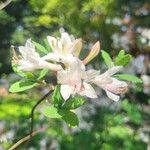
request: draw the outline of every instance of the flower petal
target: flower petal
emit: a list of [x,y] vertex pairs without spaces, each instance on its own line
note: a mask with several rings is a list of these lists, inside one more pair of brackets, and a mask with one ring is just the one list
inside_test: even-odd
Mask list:
[[48,60],[56,62],[58,62],[61,56],[60,57],[59,53],[49,53],[41,58],[44,60]]
[[112,83],[103,85],[104,88],[116,94],[123,94],[127,92],[128,90],[128,84],[126,82],[118,80],[114,78],[110,78],[112,79]]
[[95,77],[99,75],[100,71],[94,70],[95,69],[91,69],[87,71],[86,72],[84,76],[85,81],[88,82],[92,82],[95,78]]
[[99,41],[95,43],[92,48],[90,52],[87,57],[83,60],[83,64],[85,64],[85,65],[89,62],[95,57],[97,56],[100,51],[100,42]]
[[104,74],[110,76],[114,75],[116,73],[122,69],[124,67],[120,66],[115,66],[107,70]]
[[72,88],[70,86],[66,85],[61,85],[60,90],[61,94],[65,101],[66,100],[67,100],[73,92]]
[[114,101],[117,101],[115,102],[119,101],[120,96],[117,95],[112,93],[107,90],[105,90],[106,93],[108,97]]
[[79,92],[79,94],[84,96],[84,95],[90,98],[97,98],[97,95],[94,89],[91,85],[86,83],[87,82],[83,82],[84,89],[82,90],[84,91]]
[[80,38],[81,39],[77,39],[72,43],[71,52],[71,54],[72,52],[74,56],[78,57],[80,54],[82,47],[82,39]]
[[53,51],[56,51],[57,49],[57,39],[51,36],[47,36],[47,39],[49,44]]

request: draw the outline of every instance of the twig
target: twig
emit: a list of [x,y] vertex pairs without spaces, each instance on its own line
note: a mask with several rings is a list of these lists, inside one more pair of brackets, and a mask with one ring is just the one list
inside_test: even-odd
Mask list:
[[[20,145],[26,142],[30,139],[31,135],[30,134],[25,137],[21,139],[16,143],[7,150],[14,150]],[[32,137],[39,133],[40,132],[44,132],[42,131],[46,130],[46,128],[42,128],[36,131],[32,132]]]
[[34,121],[34,112],[37,106],[44,100],[45,100],[46,96],[47,97],[52,93],[53,89],[52,89],[39,100],[37,102],[33,107],[31,111],[31,127],[30,134],[27,136],[23,138],[16,143],[10,148],[7,150],[14,150],[15,149],[20,145],[25,142],[26,142],[31,139],[31,137],[35,136],[36,134],[45,130],[47,128],[42,128],[38,130],[33,132],[33,127],[34,123],[33,125]]
[[44,100],[45,100],[46,96],[47,97],[52,93],[53,89],[52,89],[39,100],[37,102],[33,107],[31,111],[31,124],[30,137],[32,137],[33,128],[34,122],[34,112],[37,106]]
[[11,3],[12,0],[6,0],[5,2],[0,4],[0,10],[1,10]]

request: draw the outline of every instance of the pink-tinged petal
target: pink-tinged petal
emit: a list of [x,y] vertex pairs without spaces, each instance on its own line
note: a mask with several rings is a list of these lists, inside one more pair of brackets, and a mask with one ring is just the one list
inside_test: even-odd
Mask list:
[[32,39],[27,39],[26,44],[25,42],[25,47],[26,47],[34,49],[35,47],[31,40]]
[[99,71],[92,69],[87,71],[86,71],[84,76],[83,76],[85,81],[88,82],[92,82],[95,78],[95,77],[99,75],[100,71]]
[[128,90],[128,84],[126,82],[117,80],[118,79],[112,78],[112,80],[113,82],[109,84],[103,85],[103,87],[109,91],[114,93],[117,94],[123,94],[127,92]]
[[119,101],[120,96],[117,95],[110,92],[106,90],[106,93],[108,97],[114,101],[117,101],[115,102]]
[[97,56],[100,51],[100,42],[99,41],[95,43],[92,48],[90,52],[87,57],[83,60],[83,64],[87,65],[86,64],[88,63]]
[[57,45],[57,39],[51,36],[47,36],[47,39],[49,44],[53,51],[56,51]]
[[39,60],[39,66],[36,67],[40,67],[36,69],[41,69],[45,68],[49,69],[53,71],[58,71],[62,69],[61,65],[50,63],[49,63],[45,61],[41,60],[40,62]]
[[76,39],[73,43],[71,47],[71,54],[72,52],[74,56],[78,57],[80,54],[82,47],[82,39],[80,38],[81,39]]
[[103,85],[110,84],[113,82],[111,77],[107,76],[104,74],[100,75],[99,75],[94,78],[91,82],[95,84],[100,87]]
[[62,32],[64,33],[61,33],[61,37],[60,42],[62,43],[63,51],[66,52],[67,52],[68,48],[69,46],[70,48],[71,43],[72,43],[70,35],[66,32]]
[[61,94],[64,99],[65,100],[69,99],[69,98],[73,92],[72,88],[70,86],[66,85],[61,85],[60,90]]
[[80,91],[79,94],[84,96],[84,95],[90,98],[97,98],[97,95],[94,89],[91,85],[86,83],[87,82],[83,82],[83,90]]
[[60,58],[60,55],[57,53],[49,53],[41,58],[44,60],[48,60],[56,62],[58,62]]
[[124,67],[121,66],[115,66],[107,70],[104,74],[107,76],[111,76],[118,72],[119,71]]
[[69,83],[68,79],[69,81],[68,76],[68,72],[64,70],[59,71],[57,73],[57,77],[58,83],[63,84],[65,84]]

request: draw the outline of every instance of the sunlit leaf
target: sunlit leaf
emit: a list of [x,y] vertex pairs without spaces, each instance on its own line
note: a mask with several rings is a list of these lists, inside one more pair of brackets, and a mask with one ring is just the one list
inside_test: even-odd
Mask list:
[[45,107],[45,109],[44,107],[42,111],[45,116],[51,118],[62,118],[62,116],[58,113],[58,109],[52,106],[47,107],[49,106]]
[[113,67],[113,62],[110,56],[106,51],[102,50],[101,49],[102,56],[104,60],[105,63],[108,67],[109,68]]
[[17,92],[21,92],[32,88],[38,85],[38,84],[32,81],[28,80],[21,80],[11,85],[9,89],[9,92],[16,93]]
[[55,107],[59,107],[59,109],[62,105],[64,101],[64,100],[60,92],[60,86],[58,86],[60,85],[56,86],[52,96],[52,103],[53,103]]
[[83,97],[79,96],[75,96],[75,97],[68,99],[65,103],[62,108],[67,109],[75,109],[81,106],[85,103],[85,99],[84,101]]
[[48,54],[48,52],[45,47],[38,43],[34,41],[33,42],[38,52],[44,54]]
[[52,49],[49,44],[47,39],[48,38],[44,39],[44,43],[47,50],[47,51],[51,52],[52,50]]
[[45,75],[46,77],[46,75],[49,71],[49,69],[45,69],[41,70],[39,75],[38,80],[42,79]]
[[125,54],[125,51],[123,50],[121,50],[116,58],[115,57],[114,64],[117,66],[124,66],[128,65],[132,58],[133,57],[129,54]]
[[128,74],[116,74],[115,77],[121,80],[132,81],[130,82],[138,83],[142,83],[143,81],[139,78],[136,76]]

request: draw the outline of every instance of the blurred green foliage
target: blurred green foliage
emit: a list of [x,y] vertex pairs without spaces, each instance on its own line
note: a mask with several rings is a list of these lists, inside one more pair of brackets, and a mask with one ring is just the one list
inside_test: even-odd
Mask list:
[[[122,150],[136,150],[134,149],[142,150],[146,150],[146,144],[141,140],[139,132],[139,128],[142,127],[143,121],[141,109],[139,104],[133,103],[129,103],[127,99],[122,102],[121,110],[117,111],[108,107],[101,107],[95,106],[96,113],[87,117],[83,117],[85,118],[81,121],[85,121],[88,124],[93,124],[91,128],[78,130],[75,132],[73,132],[73,129],[67,127],[68,132],[65,132],[61,122],[57,119],[49,120],[47,118],[39,119],[41,115],[40,113],[36,113],[35,123],[38,127],[46,124],[50,127],[46,131],[35,136],[31,141],[26,144],[20,146],[21,149],[26,149],[33,145],[34,149],[40,149],[40,141],[44,139],[47,143],[47,149],[51,145],[53,140],[57,140],[59,149],[66,150],[76,150],[77,148],[80,150],[86,149],[87,150],[95,150],[99,149],[106,150],[113,150],[117,149]],[[34,103],[30,98],[24,95],[15,96],[7,97],[1,102],[0,109],[1,113],[0,116],[0,120],[6,120],[6,130],[15,130],[14,136],[16,138],[12,140],[2,144],[6,149],[18,139],[24,136],[29,133],[30,128],[29,127],[29,115],[32,107]],[[84,109],[83,111],[89,111]]]
[[[150,13],[145,11],[149,9],[149,0],[67,0],[63,1],[61,0],[14,0],[4,9],[0,11],[0,75],[12,72],[11,65],[11,54],[10,45],[24,45],[26,39],[31,38],[35,41],[46,45],[48,50],[50,49],[45,41],[42,40],[48,35],[58,35],[59,28],[63,28],[70,33],[78,37],[82,37],[84,41],[86,53],[88,48],[88,42],[94,42],[98,40],[101,42],[101,48],[107,51],[111,56],[115,56],[122,49],[122,45],[115,46],[112,39],[113,35],[126,35],[129,40],[129,49],[127,49],[133,56],[149,52],[148,41],[143,43],[140,39],[139,33],[137,33],[137,29],[146,28],[150,28]],[[45,149],[50,149],[50,146],[56,141],[57,149],[68,150],[147,150],[147,144],[143,137],[141,137],[141,129],[146,128],[146,134],[143,136],[146,137],[149,123],[149,109],[148,105],[150,101],[149,96],[142,92],[142,86],[136,85],[130,89],[124,100],[120,102],[119,109],[115,109],[115,103],[110,103],[106,106],[93,106],[94,101],[91,105],[96,109],[94,114],[90,113],[89,109],[83,107],[82,113],[88,113],[81,121],[81,123],[86,122],[86,124],[91,126],[84,129],[80,128],[75,131],[67,127],[59,120],[46,119],[42,114],[36,112],[35,121],[35,128],[39,128],[43,125],[48,125],[49,127],[47,131],[36,136],[29,142],[19,147],[21,149],[27,149],[32,148],[36,150],[41,149],[41,142],[46,140]],[[7,132],[12,131],[14,135],[14,138],[0,143],[6,150],[11,145],[29,133],[29,118],[32,107],[36,102],[39,96],[39,91],[35,91],[36,95],[34,98],[33,94],[27,95],[11,95],[7,97],[0,97],[0,123],[4,123],[4,133]],[[46,50],[35,43],[36,47],[40,47],[38,51],[44,54]],[[116,65],[122,58],[115,60]],[[93,62],[98,62],[100,61],[99,57]],[[41,79],[44,74],[47,72],[41,72]],[[123,58],[128,56],[120,54]],[[124,39],[123,44],[126,42]],[[114,40],[116,43],[117,39]]]

